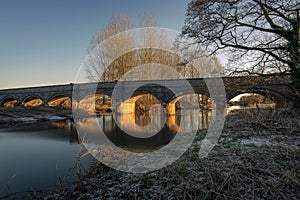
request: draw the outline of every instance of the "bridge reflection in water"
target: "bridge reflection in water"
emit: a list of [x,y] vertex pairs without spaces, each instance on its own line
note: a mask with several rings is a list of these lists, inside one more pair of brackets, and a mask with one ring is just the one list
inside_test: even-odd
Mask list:
[[101,115],[94,118],[85,118],[76,123],[76,128],[83,142],[95,145],[106,145],[104,141],[104,137],[107,137],[113,144],[126,150],[135,152],[148,151],[166,145],[173,139],[176,134],[187,134],[193,131],[194,132],[200,129],[204,129],[208,128],[211,119],[212,111],[196,109],[185,109],[175,115],[167,116],[162,114],[149,112],[143,115],[139,115],[134,113],[118,115]]

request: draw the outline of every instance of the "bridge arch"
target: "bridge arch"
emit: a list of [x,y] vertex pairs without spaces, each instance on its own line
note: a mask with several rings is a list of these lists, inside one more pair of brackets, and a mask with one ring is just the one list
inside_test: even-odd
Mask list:
[[55,94],[48,98],[47,102],[48,106],[58,106],[66,108],[71,108],[71,98],[68,96],[64,94]]
[[46,100],[46,102],[50,102],[52,100],[56,98],[66,97],[70,99],[71,99],[71,96],[70,96],[66,94],[61,93],[57,93],[52,95]]
[[196,93],[188,93],[184,92],[176,96],[173,96],[166,106],[166,112],[170,115],[171,115],[175,114],[177,109],[185,108],[190,109],[197,108],[201,108],[205,109],[209,108],[208,104],[211,104],[212,102],[211,98],[206,94],[202,94],[206,92]]
[[80,102],[85,99],[89,97],[95,96],[96,94],[96,96],[103,95],[109,98],[110,100],[111,98],[111,96],[110,89],[106,90],[100,91],[87,92],[85,93],[86,92],[81,92],[78,94],[72,97],[72,101]]
[[0,100],[0,107],[14,107],[19,101],[17,97],[11,96],[7,96],[3,98]]
[[114,105],[119,113],[134,113],[137,111],[141,113],[150,111],[151,110],[157,112],[155,111],[160,111],[161,105],[162,105],[162,101],[157,98],[157,97],[150,93],[139,92],[135,92],[132,96],[126,99],[126,100],[122,102],[118,105]]
[[[46,103],[44,102],[46,102],[44,98],[43,99],[40,95],[34,94],[28,94],[30,95],[26,95],[22,100],[20,103],[20,105],[25,106],[23,107],[32,106],[40,106],[44,104]],[[33,103],[30,103],[31,102]]]
[[76,102],[72,102],[73,107],[77,109],[84,110],[84,111],[89,113],[94,114],[96,114],[92,112],[94,111],[98,114],[100,114],[112,112],[111,101],[111,97],[105,94],[101,93],[95,93],[97,94],[93,94],[87,95],[81,98],[80,101]]
[[238,90],[234,92],[227,94],[227,103],[232,99],[237,96],[243,94],[251,93],[256,94],[258,94],[269,98],[275,103],[276,107],[282,107],[289,103],[289,102],[286,97],[282,94],[274,90],[264,88],[260,88],[254,87],[256,88],[247,88],[242,90]]
[[166,102],[167,104],[177,99],[178,100],[185,96],[190,95],[204,95],[210,98],[210,95],[208,91],[195,89],[194,92],[194,93],[189,92],[191,91],[184,91],[177,93],[179,94],[174,95],[167,100]]

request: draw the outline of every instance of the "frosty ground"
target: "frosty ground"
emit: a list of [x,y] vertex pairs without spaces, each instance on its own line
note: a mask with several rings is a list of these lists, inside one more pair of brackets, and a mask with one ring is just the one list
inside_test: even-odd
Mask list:
[[137,174],[121,172],[107,167],[96,161],[84,176],[79,176],[71,187],[62,187],[54,193],[45,197],[34,196],[34,198],[43,199],[155,199],[251,199],[255,198],[272,199],[300,199],[300,117],[298,113],[287,109],[275,111],[271,109],[254,110],[240,110],[227,115],[225,126],[217,144],[207,157],[200,159],[198,155],[199,149],[199,144],[205,135],[205,130],[199,131],[191,147],[179,160],[164,168],[156,171],[144,174]]

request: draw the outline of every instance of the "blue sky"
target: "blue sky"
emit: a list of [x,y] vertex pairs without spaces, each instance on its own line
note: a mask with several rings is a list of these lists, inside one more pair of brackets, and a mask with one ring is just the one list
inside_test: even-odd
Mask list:
[[184,21],[186,9],[189,0],[25,0],[0,0],[0,88],[26,87],[29,86],[59,84],[74,82],[77,70],[84,59],[87,55],[87,50],[90,45],[93,35],[101,29],[104,25],[108,23],[112,15],[122,13],[131,17],[137,19],[140,14],[145,13],[153,15],[156,19],[159,26],[180,31]]

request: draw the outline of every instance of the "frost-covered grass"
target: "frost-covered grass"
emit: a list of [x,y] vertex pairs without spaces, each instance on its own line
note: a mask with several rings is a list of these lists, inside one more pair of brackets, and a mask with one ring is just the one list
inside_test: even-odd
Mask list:
[[258,113],[254,110],[239,111],[229,115],[226,119],[225,127],[218,143],[206,158],[198,158],[199,143],[203,138],[205,132],[200,131],[188,151],[178,160],[165,168],[145,174],[134,174],[121,172],[107,167],[99,163],[95,163],[90,169],[88,175],[80,176],[71,188],[63,188],[52,195],[45,197],[45,199],[255,199],[259,198],[266,199],[300,199],[300,131],[299,127],[300,121],[298,114],[288,111],[284,111],[275,113],[271,110],[262,111]]

